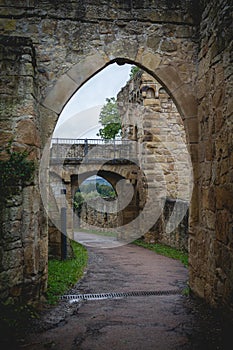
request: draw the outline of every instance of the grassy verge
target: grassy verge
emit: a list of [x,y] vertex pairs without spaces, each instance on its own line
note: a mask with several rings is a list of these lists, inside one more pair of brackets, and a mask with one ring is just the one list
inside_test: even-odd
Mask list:
[[72,241],[71,244],[74,252],[75,258],[73,259],[69,259],[64,261],[56,260],[49,260],[48,267],[48,278],[47,301],[50,304],[56,304],[60,296],[67,290],[71,287],[82,277],[84,269],[87,264],[87,250],[80,244],[76,242]]
[[186,268],[188,265],[188,254],[184,252],[178,250],[174,248],[162,244],[154,243],[156,244],[148,243],[147,243],[140,239],[137,240],[133,242],[133,243],[137,245],[151,250],[159,254],[178,260],[180,260]]
[[[48,265],[48,279],[47,302],[50,304],[55,304],[60,296],[68,289],[77,282],[82,275],[87,262],[87,251],[83,246],[75,242],[71,242],[75,257],[76,258],[65,261],[55,260],[50,260]],[[12,304],[7,305],[0,303],[0,349],[19,349],[19,343],[21,338],[24,337],[25,332],[28,332],[28,328],[33,319],[38,318],[39,316],[34,308],[27,305],[10,305]]]

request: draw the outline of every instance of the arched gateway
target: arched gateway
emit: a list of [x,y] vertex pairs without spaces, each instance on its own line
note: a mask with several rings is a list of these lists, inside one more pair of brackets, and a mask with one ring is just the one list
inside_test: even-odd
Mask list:
[[[227,18],[226,1],[214,1],[211,7],[208,1],[202,0],[197,8],[196,1],[189,0],[184,2],[155,1],[151,2],[125,1],[101,1],[101,6],[93,1],[69,1],[63,4],[45,1],[11,2],[11,5],[2,5],[2,34],[0,40],[1,49],[3,93],[1,99],[3,115],[0,127],[2,131],[1,146],[5,146],[13,138],[12,146],[17,150],[26,149],[30,152],[30,157],[39,163],[43,148],[53,131],[60,113],[75,91],[96,73],[113,62],[136,64],[156,78],[172,97],[183,119],[194,173],[194,187],[191,205],[189,226],[190,242],[190,285],[193,291],[214,305],[230,303],[233,288],[232,273],[233,269],[232,258],[232,184],[230,180],[232,161],[230,150],[232,146],[232,131],[230,95],[229,55],[231,36],[226,25],[219,22],[222,14]],[[34,181],[26,186],[15,201],[10,201],[2,212],[2,264],[1,277],[5,281],[0,290],[3,300],[11,297],[34,301],[38,300],[46,288],[47,254],[47,227],[39,192],[37,172]],[[213,7],[220,16],[215,16]]]

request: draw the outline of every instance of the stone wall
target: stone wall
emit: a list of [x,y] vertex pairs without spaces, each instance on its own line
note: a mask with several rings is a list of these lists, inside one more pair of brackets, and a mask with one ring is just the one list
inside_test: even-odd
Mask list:
[[115,201],[107,198],[104,198],[105,201],[108,201],[108,208],[109,212],[105,211],[103,207],[102,210],[98,210],[98,206],[99,198],[94,198],[90,200],[90,205],[85,202],[82,207],[80,214],[76,213],[76,220],[77,227],[88,229],[94,229],[96,226],[96,230],[101,231],[111,231],[111,228],[115,228],[122,224],[122,220],[120,215],[117,210]]
[[166,192],[167,197],[189,200],[191,180],[190,173],[187,168],[191,163],[188,164],[189,158],[189,154],[183,122],[172,99],[161,85],[150,75],[143,71],[139,71],[134,78],[131,79],[118,95],[117,99],[122,120],[123,138],[134,140],[138,145],[138,159],[147,179],[153,179],[157,187],[159,182],[163,182]]
[[[164,208],[158,221],[144,236],[146,241],[154,241],[167,244],[182,250],[187,250],[188,232],[188,228],[186,224],[186,230],[180,229],[180,238],[178,228],[175,226],[173,232],[167,233],[165,225],[172,213],[171,199],[186,200],[186,209],[189,205],[190,187],[192,184],[192,179],[187,168],[190,164],[186,163],[189,156],[184,126],[180,115],[172,99],[161,85],[150,75],[144,71],[139,70],[127,83],[118,94],[117,99],[121,116],[123,138],[129,139],[135,141],[138,145],[137,149],[139,162],[145,175],[143,181],[138,178],[138,184],[139,202],[144,204],[147,198],[143,198],[143,193],[142,188],[146,185],[161,188],[161,193],[166,196],[166,200]],[[145,153],[148,161],[145,162]],[[177,207],[180,205],[177,201]],[[142,204],[140,209],[143,210]],[[141,150],[144,154],[140,154]],[[184,222],[182,219],[182,227]]]
[[[174,248],[179,249],[177,250],[188,252],[188,217],[189,212],[188,208],[190,203],[180,200],[175,200],[167,197],[162,213],[156,223],[151,229],[151,230],[144,235],[143,238],[146,242],[151,243],[161,243]],[[180,213],[183,218],[179,223],[171,232],[167,230],[167,225],[169,225],[169,219],[173,213],[174,208],[175,204],[177,207],[176,215],[179,217]]]
[[193,208],[190,232],[190,285],[193,291],[213,304],[225,306],[229,309],[233,304],[233,176],[233,128],[232,93],[233,89],[232,74],[232,7],[229,1],[201,1],[203,11],[200,26],[200,47],[198,59],[197,97],[199,102],[198,111],[199,138],[198,147],[198,164],[195,170],[199,174],[197,207]]
[[[147,243],[160,243],[188,252],[188,203],[180,200],[178,200],[179,210],[186,213],[183,219],[180,223],[171,233],[166,232],[166,226],[170,217],[173,213],[175,202],[177,205],[177,200],[167,199],[162,213],[159,219],[149,232],[142,236]],[[123,212],[118,210],[115,201],[105,198],[108,202],[108,212],[102,208],[98,211],[98,198],[93,198],[90,206],[88,203],[84,203],[80,212],[74,211],[74,227],[76,232],[80,229],[95,230],[101,232],[117,232],[117,228],[123,225]],[[55,240],[59,247],[60,242],[57,238],[57,232],[55,232],[56,240],[54,237],[52,246],[56,253],[56,247]],[[119,237],[123,239],[125,238],[123,235],[118,232]]]
[[[31,302],[35,300],[39,300],[46,288],[47,270],[47,253],[48,247],[46,225],[38,187],[38,167],[40,156],[40,134],[37,101],[38,93],[35,81],[35,52],[31,40],[24,37],[17,38],[11,37],[5,37],[0,40],[1,79],[0,88],[0,103],[1,107],[0,124],[1,133],[0,142],[1,149],[6,147],[9,141],[13,141],[11,149],[18,152],[29,151],[29,158],[35,162],[36,168],[34,179],[15,197],[8,200],[5,207],[1,208],[0,225],[0,241],[1,245],[0,252],[1,259],[0,266],[0,298],[9,301],[15,300]],[[3,151],[0,155],[1,159],[7,159],[8,155]]]

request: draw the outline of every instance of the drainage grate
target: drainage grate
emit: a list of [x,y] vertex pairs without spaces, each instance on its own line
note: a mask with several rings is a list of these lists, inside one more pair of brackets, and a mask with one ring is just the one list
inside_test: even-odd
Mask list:
[[183,290],[179,289],[175,289],[177,290],[170,290],[150,291],[144,291],[124,292],[116,292],[108,293],[88,294],[67,295],[62,296],[61,299],[64,300],[68,300],[72,303],[73,302],[78,302],[84,300],[98,300],[111,299],[115,299],[127,297],[144,296],[161,296],[172,295],[181,294]]

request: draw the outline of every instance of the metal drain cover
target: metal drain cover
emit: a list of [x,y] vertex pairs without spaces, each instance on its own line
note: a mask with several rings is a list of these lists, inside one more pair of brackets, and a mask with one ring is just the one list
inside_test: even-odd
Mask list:
[[150,291],[143,291],[123,292],[102,293],[94,294],[90,294],[64,295],[60,298],[63,300],[68,300],[71,302],[69,303],[78,302],[84,300],[97,300],[112,299],[116,299],[128,297],[152,296],[162,296],[179,294],[183,293],[181,289],[177,289],[175,290],[170,290]]

